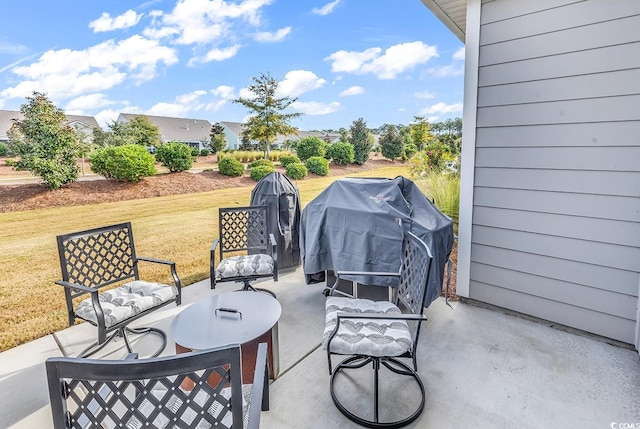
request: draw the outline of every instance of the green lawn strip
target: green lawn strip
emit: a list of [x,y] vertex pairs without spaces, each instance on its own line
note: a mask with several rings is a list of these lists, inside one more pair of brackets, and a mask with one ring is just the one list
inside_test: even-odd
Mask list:
[[[209,274],[209,251],[212,241],[218,234],[217,207],[249,205],[252,186],[239,188],[229,188],[205,192],[99,204],[35,210],[22,212],[0,213],[0,326],[0,351],[7,349],[65,328],[67,323],[63,289],[53,282],[61,277],[55,237],[60,234],[127,221],[132,221],[137,254],[176,261],[178,272],[185,286],[207,278]],[[297,180],[303,207],[339,176]],[[367,177],[394,177],[409,174],[406,167],[398,166],[371,170],[348,176]],[[146,278],[166,282],[171,281],[166,268],[151,268],[153,265],[143,264],[141,274]]]

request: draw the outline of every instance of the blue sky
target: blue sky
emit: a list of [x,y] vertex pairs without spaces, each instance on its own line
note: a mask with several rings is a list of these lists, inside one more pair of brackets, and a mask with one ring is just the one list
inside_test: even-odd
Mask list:
[[1,2],[3,21],[0,27],[0,109],[17,111],[33,91],[43,92],[66,113],[95,116],[102,127],[115,120],[120,112],[210,120],[242,122],[248,113],[244,107],[230,101],[240,95],[247,96],[246,87],[252,83],[251,77],[267,72],[280,81],[280,96],[298,97],[293,109],[304,114],[291,124],[303,130],[348,128],[355,119],[363,118],[371,129],[386,123],[407,124],[416,116],[423,116],[434,122],[462,116],[464,45],[418,0],[225,0],[154,0],[138,3],[113,0],[65,0],[61,2],[34,0],[6,1]]

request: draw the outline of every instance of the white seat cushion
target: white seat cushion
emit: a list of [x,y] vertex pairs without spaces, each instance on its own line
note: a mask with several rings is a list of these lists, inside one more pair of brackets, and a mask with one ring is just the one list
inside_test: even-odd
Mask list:
[[269,255],[265,254],[258,254],[254,255],[250,255],[236,256],[223,259],[215,270],[215,274],[216,278],[221,279],[236,277],[255,276],[268,276],[273,274],[274,266],[273,258]]
[[[99,299],[105,318],[105,323],[106,327],[110,327],[153,307],[173,299],[177,296],[177,290],[175,287],[163,284],[144,281],[140,280],[136,280],[99,294]],[[97,324],[97,317],[90,297],[80,302],[75,312],[77,316],[83,319]]]
[[[387,356],[399,356],[411,350],[412,340],[407,322],[403,320],[342,319],[338,331],[331,341],[331,352],[348,355]],[[323,336],[323,348],[327,349],[329,338],[335,327],[338,312],[354,313],[401,314],[400,309],[392,303],[385,301],[378,302],[365,299],[359,299],[331,296],[326,299],[326,313],[325,328]]]

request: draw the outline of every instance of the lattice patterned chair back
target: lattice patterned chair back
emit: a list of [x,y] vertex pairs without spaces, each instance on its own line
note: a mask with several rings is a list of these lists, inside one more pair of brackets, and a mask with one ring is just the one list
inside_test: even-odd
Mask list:
[[[88,356],[98,351],[116,336],[124,337],[127,348],[131,353],[131,348],[125,333],[145,333],[150,332],[160,335],[163,340],[163,346],[155,355],[159,354],[166,345],[166,336],[163,331],[155,328],[127,328],[129,323],[156,309],[173,302],[179,305],[181,301],[181,282],[177,274],[174,262],[137,256],[135,248],[131,222],[118,224],[61,235],[57,237],[58,252],[60,260],[62,279],[55,282],[64,287],[68,316],[69,327],[73,325],[78,318],[98,326],[98,340],[82,352],[81,356]],[[138,266],[140,261],[166,265],[170,270],[174,285],[170,285],[140,280]],[[86,294],[90,296],[75,305],[76,299]],[[124,283],[114,288],[107,288],[116,283]]]
[[255,377],[252,384],[241,385],[241,353],[239,344],[211,350],[141,360],[133,359],[114,361],[73,358],[51,358],[46,361],[46,368],[53,421],[55,429],[88,427],[165,428],[209,428],[213,427],[230,428],[259,427],[260,410],[268,410],[269,403],[266,355],[267,344],[261,343],[258,349]]
[[[215,239],[211,249],[210,261],[211,289],[215,288],[216,282],[230,281],[239,282],[245,284],[243,290],[257,290],[250,285],[251,281],[260,278],[272,277],[274,281],[278,281],[277,254],[275,236],[268,233],[268,214],[266,206],[252,206],[248,207],[219,208],[219,238]],[[218,251],[219,262],[216,266],[215,259],[216,247]],[[273,292],[261,289],[274,295]]]

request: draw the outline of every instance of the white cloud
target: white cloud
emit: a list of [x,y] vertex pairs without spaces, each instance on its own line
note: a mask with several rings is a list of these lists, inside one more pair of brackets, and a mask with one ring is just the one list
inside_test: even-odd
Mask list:
[[346,51],[342,50],[334,53],[324,59],[332,61],[332,71],[359,74],[366,74],[370,73],[375,75],[380,79],[394,79],[399,74],[409,70],[419,64],[423,64],[427,62],[432,58],[438,56],[437,48],[426,44],[420,41],[415,41],[391,46],[382,53],[382,49],[378,47],[370,48],[360,52],[354,51]]
[[459,76],[464,74],[464,64],[457,63],[453,63],[446,66],[432,68],[428,69],[428,73],[434,77],[439,78],[446,77]]
[[216,88],[212,89],[211,92],[213,95],[221,97],[222,99],[226,99],[226,100],[234,98],[234,87],[225,85],[221,85]]
[[[253,26],[258,26],[261,22],[261,8],[272,3],[273,0],[246,0],[236,3],[219,0],[182,0],[177,2],[175,7],[170,13],[154,15],[158,18],[156,23],[161,29],[151,29],[149,34],[165,34],[170,33],[179,35],[176,42],[180,44],[205,44],[219,40],[230,38],[234,35],[233,25],[237,22],[246,22]],[[161,27],[168,27],[173,30],[169,32]]]
[[340,108],[340,102],[332,102],[328,104],[317,102],[310,101],[312,102],[297,102],[293,103],[291,107],[296,110],[304,114],[313,116],[316,115],[324,115],[332,113],[338,111]]
[[237,44],[221,49],[215,48],[206,53],[203,57],[195,57],[190,60],[188,64],[193,65],[197,63],[207,63],[213,61],[223,61],[230,58],[234,57],[238,52],[242,45]]
[[435,94],[428,91],[424,91],[422,92],[418,92],[414,93],[414,97],[420,99],[431,99],[435,98]]
[[432,115],[441,115],[453,113],[461,113],[463,109],[463,103],[459,103],[447,104],[443,102],[438,103],[420,110],[419,116]]
[[30,50],[25,46],[17,43],[13,43],[1,40],[0,41],[0,54],[19,55],[25,54]]
[[268,43],[276,42],[280,41],[286,37],[291,31],[291,27],[289,26],[280,29],[273,33],[267,32],[259,32],[254,35],[254,39],[259,42]]
[[364,89],[360,86],[353,86],[345,90],[340,93],[340,97],[351,96],[358,95],[364,93]]
[[147,39],[137,35],[117,42],[110,40],[83,50],[64,49],[47,51],[35,62],[28,65],[13,68],[12,72],[23,80],[15,86],[6,88],[0,94],[2,98],[22,98],[30,95],[35,90],[46,93],[55,102],[88,93],[102,92],[130,79],[141,81],[153,79],[156,75],[156,69],[160,64],[172,65],[179,61],[175,49],[159,45],[158,41]]
[[339,4],[341,0],[335,0],[331,2],[330,2],[319,8],[313,8],[312,11],[313,13],[318,15],[325,16],[333,12],[334,8]]
[[129,106],[125,104],[123,107],[117,110],[109,109],[105,109],[94,115],[94,117],[100,126],[105,129],[112,123],[116,121],[120,113],[127,113],[140,114],[145,113],[139,107],[135,106]]
[[64,109],[66,112],[75,111],[84,111],[103,107],[109,105],[116,103],[108,99],[107,95],[100,93],[93,93],[74,98],[67,103]]
[[101,17],[89,23],[89,27],[94,29],[94,33],[105,32],[114,30],[130,28],[135,25],[140,21],[142,14],[138,14],[134,11],[130,9],[121,15],[112,18],[109,13],[102,13]]
[[320,88],[326,83],[325,79],[320,78],[311,71],[301,70],[292,70],[286,74],[284,80],[279,83],[278,88],[278,95],[286,97],[296,97],[304,93]]
[[454,60],[461,61],[465,59],[465,47],[460,47],[455,53],[454,51],[453,58]]
[[177,117],[188,117],[189,112],[196,112],[204,109],[207,104],[201,101],[201,99],[208,92],[203,90],[197,90],[175,97],[174,103],[160,102],[151,107],[146,113],[150,115]]

